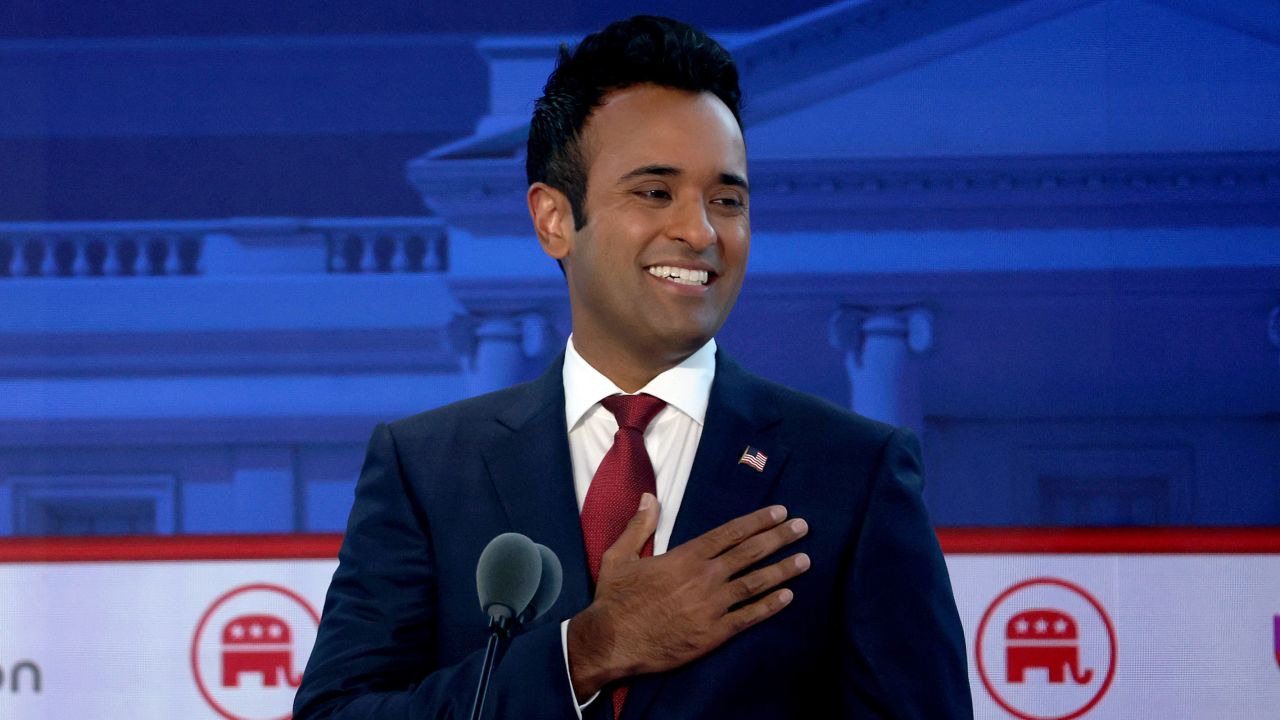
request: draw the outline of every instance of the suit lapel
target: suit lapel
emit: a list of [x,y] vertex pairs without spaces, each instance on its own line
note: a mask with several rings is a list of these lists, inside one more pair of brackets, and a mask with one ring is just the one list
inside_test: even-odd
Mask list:
[[[672,549],[732,519],[764,507],[785,462],[788,450],[775,441],[780,417],[777,409],[768,399],[761,381],[747,373],[732,360],[718,351],[716,371],[701,438],[670,542]],[[631,687],[623,712],[623,720],[645,717],[672,672],[639,678]],[[763,452],[767,457],[762,471],[738,462],[748,446]]]
[[490,475],[511,528],[552,549],[561,560],[565,576],[560,597],[546,617],[567,618],[588,605],[591,598],[588,572],[573,481],[565,417],[561,358],[538,379],[528,384],[508,407],[499,412],[496,420],[502,427],[493,442],[482,450]]
[[[760,382],[749,375],[732,360],[718,352],[716,373],[702,435],[670,543],[674,547],[736,517],[749,513],[763,506],[786,459],[787,449],[777,444],[775,438],[779,417],[777,410],[761,391]],[[762,471],[738,462],[749,445],[768,456]]]

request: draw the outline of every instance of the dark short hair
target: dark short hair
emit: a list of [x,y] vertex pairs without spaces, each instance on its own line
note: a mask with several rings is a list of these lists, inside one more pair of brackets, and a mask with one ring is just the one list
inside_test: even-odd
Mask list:
[[728,107],[741,128],[740,106],[741,96],[737,69],[729,52],[704,32],[681,22],[664,17],[641,15],[612,23],[582,40],[571,52],[565,44],[560,47],[557,64],[534,107],[527,147],[526,170],[529,183],[542,182],[564,193],[572,206],[576,230],[587,224],[585,208],[587,169],[581,146],[581,134],[586,121],[608,92],[644,83],[691,91],[712,93]]

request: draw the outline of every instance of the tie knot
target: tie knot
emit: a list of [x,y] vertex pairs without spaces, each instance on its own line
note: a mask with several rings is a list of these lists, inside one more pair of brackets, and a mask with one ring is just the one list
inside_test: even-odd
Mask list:
[[601,404],[614,415],[619,426],[636,430],[643,433],[650,422],[666,405],[665,401],[647,394],[637,395],[614,395],[601,400]]

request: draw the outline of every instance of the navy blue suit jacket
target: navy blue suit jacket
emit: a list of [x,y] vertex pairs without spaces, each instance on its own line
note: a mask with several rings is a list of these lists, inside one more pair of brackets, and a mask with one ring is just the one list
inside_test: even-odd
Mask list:
[[[702,436],[671,540],[672,548],[740,515],[777,502],[810,524],[808,535],[766,562],[803,550],[813,559],[810,570],[787,584],[796,594],[793,604],[693,663],[664,673],[634,678],[621,720],[645,718],[971,718],[965,645],[944,562],[922,502],[919,451],[913,436],[751,375],[720,353]],[[295,702],[296,720],[367,718],[383,720],[468,717],[486,636],[486,622],[475,591],[475,565],[486,543],[501,532],[519,531],[555,550],[566,570],[562,595],[546,616],[512,642],[493,675],[485,710],[488,717],[570,720],[576,717],[562,653],[559,624],[588,605],[592,594],[574,493],[565,420],[560,362],[538,380],[378,427],[371,441],[316,642]],[[768,455],[762,473],[738,461],[748,444]],[[589,707],[588,717],[607,712],[607,697]]]

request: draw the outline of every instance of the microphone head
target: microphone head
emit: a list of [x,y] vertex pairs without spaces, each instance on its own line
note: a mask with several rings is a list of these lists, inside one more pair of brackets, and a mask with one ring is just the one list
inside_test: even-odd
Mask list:
[[518,533],[504,533],[492,539],[482,552],[477,567],[477,587],[481,609],[492,619],[517,617],[528,605],[539,587],[542,571],[542,559],[536,545],[527,537]]
[[557,555],[547,546],[540,544],[535,545],[541,556],[541,578],[537,589],[528,606],[522,614],[520,618],[522,622],[527,623],[544,614],[557,600],[562,588],[563,574],[562,567]]

